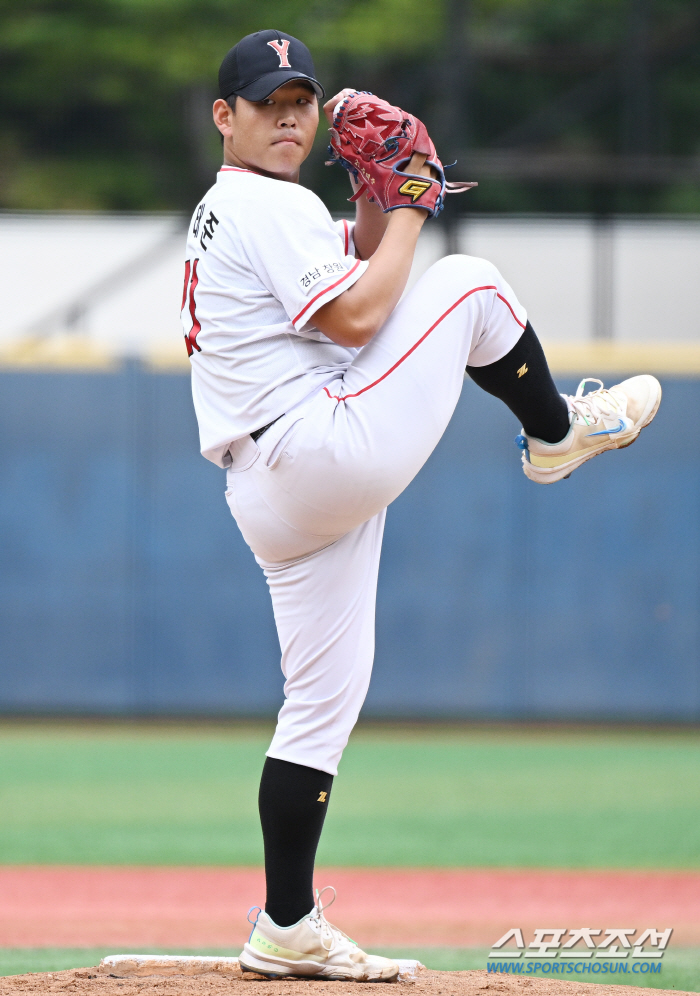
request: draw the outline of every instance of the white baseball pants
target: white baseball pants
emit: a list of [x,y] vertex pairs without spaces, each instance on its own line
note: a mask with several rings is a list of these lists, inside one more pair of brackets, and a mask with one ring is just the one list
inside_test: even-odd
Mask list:
[[406,488],[430,455],[448,425],[460,395],[466,365],[485,366],[505,356],[520,338],[526,323],[526,313],[495,267],[485,260],[461,255],[444,258],[429,269],[400,303],[374,339],[361,350],[345,374],[283,416],[255,442],[248,436],[232,447],[233,464],[227,475],[227,500],[240,529],[268,580],[282,653],[285,697],[268,756],[334,773],[367,693],[373,660],[376,586],[386,507]]

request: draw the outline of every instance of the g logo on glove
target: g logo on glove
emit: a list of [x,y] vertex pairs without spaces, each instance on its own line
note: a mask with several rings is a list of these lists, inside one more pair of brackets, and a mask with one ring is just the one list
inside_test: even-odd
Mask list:
[[412,203],[415,203],[425,192],[431,188],[432,184],[428,181],[417,180],[413,178],[409,178],[398,189],[398,193],[412,197]]

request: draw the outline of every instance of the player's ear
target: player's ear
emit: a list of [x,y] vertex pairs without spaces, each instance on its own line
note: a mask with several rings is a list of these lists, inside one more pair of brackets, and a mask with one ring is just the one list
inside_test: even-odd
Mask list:
[[235,112],[233,107],[226,101],[222,99],[217,99],[213,105],[213,119],[216,126],[223,137],[231,134],[231,117]]

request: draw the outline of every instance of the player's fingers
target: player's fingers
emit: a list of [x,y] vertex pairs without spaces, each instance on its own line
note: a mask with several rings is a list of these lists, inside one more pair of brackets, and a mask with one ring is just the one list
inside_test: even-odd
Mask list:
[[406,172],[415,174],[430,175],[430,167],[425,167],[425,163],[427,159],[427,155],[422,153],[414,152],[408,164],[404,170]]
[[359,91],[353,88],[345,88],[332,97],[324,104],[323,109],[330,124],[332,124],[333,116],[336,105],[347,96],[353,95]]
[[357,91],[353,88],[345,88],[328,100],[324,105],[324,112],[331,123],[332,121],[334,111],[337,104],[347,96],[355,94]]
[[438,175],[434,169],[426,164],[427,155],[422,153],[414,153],[409,162],[403,171],[409,173],[428,176],[436,178]]

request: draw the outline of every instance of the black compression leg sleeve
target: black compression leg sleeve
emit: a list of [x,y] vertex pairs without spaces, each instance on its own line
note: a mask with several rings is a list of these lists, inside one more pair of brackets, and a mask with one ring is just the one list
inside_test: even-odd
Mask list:
[[333,781],[333,776],[325,772],[302,765],[268,757],[264,765],[259,792],[259,810],[264,841],[266,884],[267,889],[265,910],[276,924],[283,927],[290,926],[309,913],[315,905],[313,893],[313,876],[315,856],[324,821]]
[[570,426],[566,402],[558,392],[552,379],[542,347],[529,321],[521,337],[509,353],[494,363],[480,367],[467,366],[466,371],[479,387],[503,401],[520,421],[527,434],[550,443],[560,442],[566,435]]

